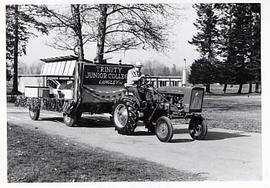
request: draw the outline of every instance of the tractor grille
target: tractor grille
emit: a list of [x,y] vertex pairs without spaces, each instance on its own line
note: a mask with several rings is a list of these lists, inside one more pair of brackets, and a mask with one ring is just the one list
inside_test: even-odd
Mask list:
[[190,107],[190,111],[198,112],[201,111],[202,107],[202,106],[204,91],[203,89],[193,89],[191,95]]

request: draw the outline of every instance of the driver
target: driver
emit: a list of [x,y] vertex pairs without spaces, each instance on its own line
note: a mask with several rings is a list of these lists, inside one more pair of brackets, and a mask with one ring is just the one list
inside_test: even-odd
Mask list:
[[136,96],[137,96],[139,100],[141,100],[140,96],[138,92],[138,83],[143,76],[144,78],[144,76],[141,72],[141,68],[143,67],[142,63],[139,61],[135,63],[134,68],[130,69],[127,74],[127,81],[126,86],[129,91],[134,93],[135,95]]

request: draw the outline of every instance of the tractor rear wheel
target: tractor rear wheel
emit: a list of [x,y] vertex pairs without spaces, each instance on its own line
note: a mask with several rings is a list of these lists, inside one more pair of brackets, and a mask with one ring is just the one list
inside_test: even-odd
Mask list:
[[207,133],[207,126],[206,122],[203,117],[195,117],[191,118],[191,119],[189,123],[189,127],[188,127],[190,135],[193,139],[198,140],[203,140],[205,137]]
[[137,125],[138,117],[138,106],[136,102],[130,98],[126,97],[121,99],[114,105],[112,116],[113,114],[113,121],[116,131],[118,131],[119,134],[128,135],[132,134],[134,131]]
[[168,142],[172,139],[173,135],[173,127],[171,122],[169,118],[165,116],[160,116],[162,117],[158,118],[156,125],[155,132],[158,139],[163,142]]
[[29,108],[29,115],[32,120],[38,120],[38,119],[40,115],[40,109],[33,109]]

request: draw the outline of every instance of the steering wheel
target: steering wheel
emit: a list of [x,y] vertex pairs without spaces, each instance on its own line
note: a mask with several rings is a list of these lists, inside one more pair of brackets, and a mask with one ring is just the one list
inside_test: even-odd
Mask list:
[[140,79],[140,87],[149,88],[149,87],[153,87],[153,85],[149,82],[151,81],[147,80],[146,76],[147,78],[147,75],[143,77]]

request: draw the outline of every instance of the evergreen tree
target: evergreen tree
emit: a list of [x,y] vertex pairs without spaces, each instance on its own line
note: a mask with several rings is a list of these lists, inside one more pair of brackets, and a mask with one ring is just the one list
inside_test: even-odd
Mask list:
[[227,85],[231,83],[233,83],[233,78],[235,70],[234,64],[235,60],[235,57],[233,56],[234,52],[234,48],[231,44],[234,39],[232,37],[232,29],[234,24],[233,21],[233,14],[234,4],[215,4],[215,8],[217,9],[217,13],[219,18],[218,20],[219,30],[219,36],[217,52],[218,56],[222,59],[217,66],[217,81],[222,84],[224,84],[223,92],[226,93]]
[[[195,45],[200,53],[202,57],[207,59],[207,61],[204,59],[203,61],[199,60],[196,62],[207,62],[205,69],[208,69],[211,63],[211,67],[214,67],[215,60],[217,43],[218,39],[218,34],[217,24],[218,18],[214,11],[215,9],[214,4],[196,4],[193,6],[197,12],[197,14],[198,18],[197,18],[195,23],[194,24],[197,29],[197,33],[196,34],[189,43]],[[205,83],[207,83],[206,88],[206,92],[210,92],[210,84],[215,80],[211,79],[211,83],[208,78],[204,77],[201,78],[206,78]],[[214,72],[207,72],[210,74],[209,77],[213,77]],[[196,79],[197,78],[191,75],[192,79]],[[203,68],[203,64],[202,65],[201,63],[199,67]],[[197,66],[193,66],[193,71],[194,73],[194,68]],[[191,73],[192,75],[192,70]]]
[[234,26],[232,29],[232,35],[233,41],[232,39],[231,44],[234,50],[232,55],[235,59],[235,72],[234,79],[235,83],[239,84],[238,94],[239,93],[240,94],[242,90],[242,85],[248,82],[251,78],[250,74],[247,68],[247,66],[249,62],[248,55],[249,57],[249,47],[251,38],[250,29],[250,24],[251,18],[249,13],[250,5],[251,4],[236,4],[236,5],[233,12],[234,20]]
[[[202,58],[201,59],[195,60],[194,64],[193,62],[190,68],[189,82],[193,84],[199,84],[210,85],[214,81],[216,77],[213,73],[216,72],[216,69],[212,61],[211,63],[208,58]],[[217,63],[216,61],[215,64]]]
[[261,16],[260,11],[261,13],[260,4],[258,3],[253,3],[248,5],[250,5],[249,13],[250,17],[250,25],[249,29],[250,29],[249,33],[250,35],[249,43],[248,62],[247,68],[251,76],[249,92],[253,91],[252,90],[252,82],[256,82],[255,92],[259,92],[259,85],[261,81]]
[[218,49],[218,54],[223,59],[218,67],[219,82],[224,84],[224,92],[226,92],[226,88],[228,83],[233,84],[239,84],[239,88],[238,93],[241,93],[242,85],[249,82],[250,86],[249,92],[253,91],[252,90],[252,83],[255,80],[260,80],[260,11],[260,4],[216,4],[215,7],[217,8],[219,17],[219,27],[220,33]]

